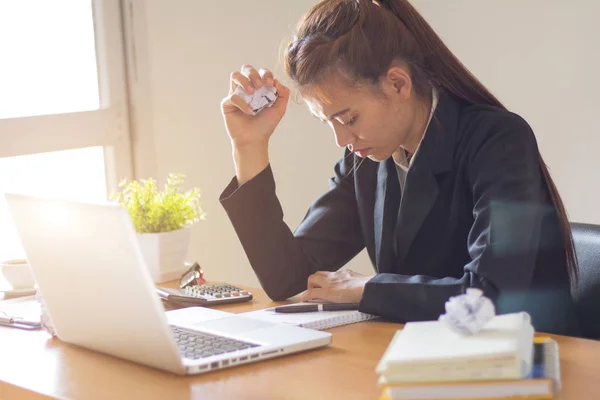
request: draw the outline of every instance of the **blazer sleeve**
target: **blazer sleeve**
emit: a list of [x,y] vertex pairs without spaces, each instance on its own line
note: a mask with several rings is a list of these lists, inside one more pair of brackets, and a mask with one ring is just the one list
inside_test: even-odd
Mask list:
[[543,209],[548,206],[546,202],[546,187],[541,174],[538,148],[534,135],[527,123],[514,113],[486,126],[487,132],[480,132],[483,139],[473,141],[469,155],[467,179],[472,189],[474,222],[468,237],[468,251],[472,260],[464,266],[464,274],[461,278],[450,277],[436,278],[422,275],[412,276],[385,273],[377,275],[366,284],[360,306],[361,311],[403,321],[434,320],[444,313],[444,306],[449,297],[464,293],[466,287],[477,287],[497,303],[499,296],[505,293],[528,290],[532,278],[540,237]]
[[284,214],[276,194],[276,187],[270,165],[251,180],[239,186],[235,177],[221,195],[220,201],[229,217],[248,258],[263,288],[269,297],[274,300],[282,300],[295,295],[306,289],[308,276],[319,270],[336,271],[365,247],[359,219],[352,175],[353,157],[347,155],[335,166],[335,175],[330,180],[329,190],[312,204],[301,223],[293,233],[283,220]]

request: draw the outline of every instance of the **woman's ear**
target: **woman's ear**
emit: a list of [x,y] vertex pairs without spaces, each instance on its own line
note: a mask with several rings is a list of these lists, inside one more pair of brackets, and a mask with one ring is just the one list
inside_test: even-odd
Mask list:
[[412,81],[407,69],[400,66],[392,66],[387,72],[382,81],[382,88],[384,92],[389,98],[393,98],[402,102],[407,101],[410,99],[412,92]]

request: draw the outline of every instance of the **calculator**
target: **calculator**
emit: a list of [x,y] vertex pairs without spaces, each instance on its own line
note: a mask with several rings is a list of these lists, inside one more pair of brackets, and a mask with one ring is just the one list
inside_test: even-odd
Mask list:
[[212,284],[206,284],[190,286],[178,289],[167,288],[161,287],[157,287],[157,293],[163,300],[177,304],[191,306],[195,305],[204,306],[211,306],[248,301],[252,299],[252,293],[248,291],[232,285],[224,283],[216,283]]

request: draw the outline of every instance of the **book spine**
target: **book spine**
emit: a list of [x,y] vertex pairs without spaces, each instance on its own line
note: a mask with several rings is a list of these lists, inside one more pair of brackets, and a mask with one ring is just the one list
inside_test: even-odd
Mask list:
[[[505,396],[499,396],[479,397],[469,397],[468,400],[537,400],[547,400],[552,399],[552,394],[546,395],[535,395],[513,396],[509,398]],[[437,400],[440,398],[426,397],[422,396],[409,398],[405,397],[400,397],[394,396],[393,391],[389,388],[384,388],[382,392],[379,400]],[[465,397],[444,397],[444,400],[465,400]]]

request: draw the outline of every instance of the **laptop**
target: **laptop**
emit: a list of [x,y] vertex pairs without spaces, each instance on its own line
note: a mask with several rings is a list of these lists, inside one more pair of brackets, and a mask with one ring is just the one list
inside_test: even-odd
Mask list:
[[[58,337],[63,341],[138,363],[179,374],[196,374],[267,359],[325,346],[332,342],[330,333],[281,324],[256,320],[196,307],[195,311],[197,323],[170,324],[140,250],[137,237],[128,213],[121,205],[108,203],[98,204],[40,198],[16,194],[5,194],[9,209],[37,283]],[[203,310],[212,315],[206,319],[196,315]]]

